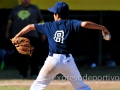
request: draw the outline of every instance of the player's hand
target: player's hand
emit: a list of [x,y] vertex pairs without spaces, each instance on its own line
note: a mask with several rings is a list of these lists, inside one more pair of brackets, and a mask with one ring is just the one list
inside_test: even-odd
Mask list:
[[111,35],[109,31],[105,28],[102,30],[103,39],[107,40],[111,40]]

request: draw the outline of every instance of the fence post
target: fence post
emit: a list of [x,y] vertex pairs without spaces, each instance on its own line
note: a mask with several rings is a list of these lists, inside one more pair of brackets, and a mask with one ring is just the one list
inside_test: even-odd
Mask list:
[[[99,31],[99,35],[97,36],[99,36],[98,40],[99,38],[98,43],[98,65],[100,68],[102,61],[102,33],[103,32]],[[101,14],[103,14],[101,10],[100,12],[99,22],[102,26],[103,22],[103,15]]]

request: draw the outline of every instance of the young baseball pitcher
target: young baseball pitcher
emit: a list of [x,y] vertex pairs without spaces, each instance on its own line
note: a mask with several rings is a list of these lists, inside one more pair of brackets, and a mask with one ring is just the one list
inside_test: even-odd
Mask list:
[[[107,35],[111,36],[110,33],[105,26],[94,23],[90,21],[84,21],[72,19],[73,20],[68,19],[69,11],[69,6],[64,2],[56,2],[55,6],[51,8],[48,9],[48,11],[52,12],[54,15],[54,21],[43,23],[45,24],[30,24],[23,28],[14,38],[19,37],[32,30],[36,30],[39,33],[44,34],[47,36],[49,45],[49,53],[43,66],[41,69],[37,78],[32,85],[31,84],[30,90],[44,90],[57,74],[61,74],[66,77],[70,81],[73,86],[75,90],[91,90],[89,86],[85,84],[81,78],[82,78],[80,73],[74,61],[74,59],[72,55],[72,49],[74,40],[76,33],[80,31],[81,29],[81,27],[91,29],[97,30],[101,30],[103,37]],[[106,40],[110,40],[112,38],[110,37]]]

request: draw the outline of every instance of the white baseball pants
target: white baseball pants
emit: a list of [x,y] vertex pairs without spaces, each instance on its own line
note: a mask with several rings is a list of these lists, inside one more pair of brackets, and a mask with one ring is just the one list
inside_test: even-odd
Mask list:
[[69,53],[70,57],[66,57],[66,55],[62,54],[53,54],[53,56],[48,56],[43,66],[40,71],[38,76],[31,86],[30,89],[31,90],[44,90],[47,85],[48,87],[48,85],[54,78],[57,74],[61,74],[60,73],[70,81],[75,90],[91,90],[89,86],[84,83],[81,76],[79,71],[78,70],[76,65],[74,61],[74,59],[71,54],[70,55]]

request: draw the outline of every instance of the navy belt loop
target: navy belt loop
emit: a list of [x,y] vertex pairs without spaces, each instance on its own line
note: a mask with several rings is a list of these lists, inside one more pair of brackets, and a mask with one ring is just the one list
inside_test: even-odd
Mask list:
[[[49,51],[49,56],[53,56],[54,53],[50,52]],[[68,54],[62,54],[67,56],[65,57],[70,57],[70,55]],[[57,54],[56,52],[55,54]]]

